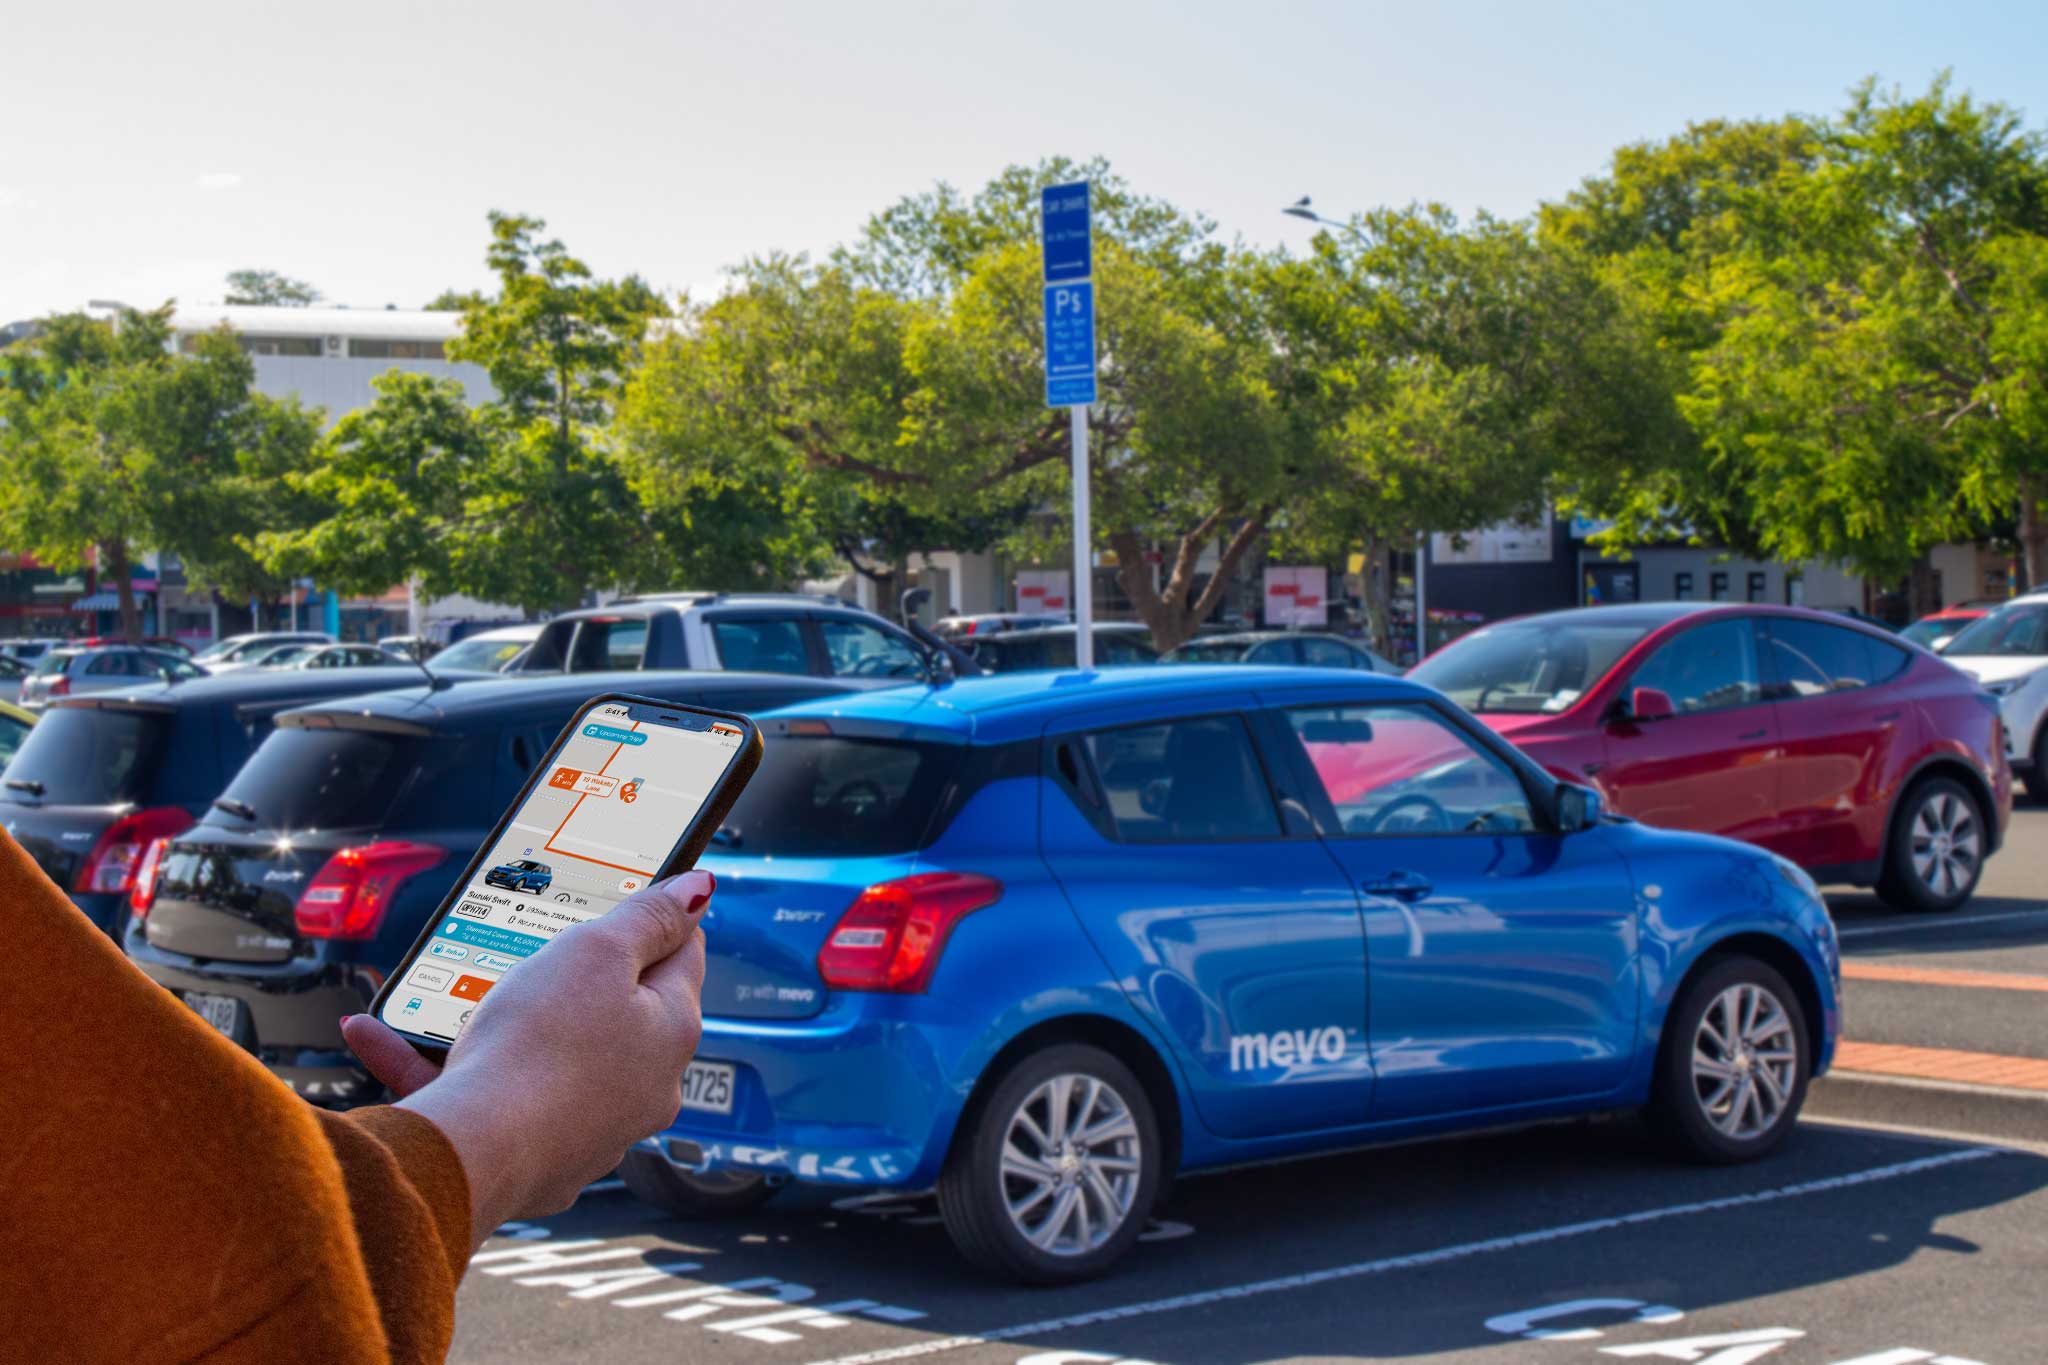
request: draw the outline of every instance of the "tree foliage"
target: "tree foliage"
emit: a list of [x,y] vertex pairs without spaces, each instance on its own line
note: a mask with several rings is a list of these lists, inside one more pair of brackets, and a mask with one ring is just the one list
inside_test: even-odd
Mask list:
[[270,270],[244,269],[231,272],[225,277],[229,292],[224,302],[231,305],[261,305],[295,307],[306,307],[322,301],[323,295],[315,286]]

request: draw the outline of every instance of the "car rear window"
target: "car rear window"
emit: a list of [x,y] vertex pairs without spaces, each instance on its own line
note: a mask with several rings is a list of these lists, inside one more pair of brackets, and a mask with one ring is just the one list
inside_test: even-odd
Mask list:
[[65,672],[72,660],[78,656],[71,652],[52,652],[43,655],[34,671],[36,676],[47,676]]
[[[164,748],[172,720],[166,713],[91,706],[55,706],[31,730],[6,771],[6,795],[11,799],[37,799],[50,804],[81,805],[112,804],[140,800]],[[25,783],[40,784],[40,791],[25,787]]]
[[496,812],[490,809],[488,739],[405,735],[370,730],[311,728],[287,725],[272,731],[222,794],[222,801],[253,811],[256,824],[275,829],[366,829],[391,825],[426,828],[487,828]]
[[718,848],[746,856],[883,856],[921,849],[938,835],[941,813],[957,799],[964,752],[962,746],[846,737],[778,735],[767,748],[759,769],[732,810]]

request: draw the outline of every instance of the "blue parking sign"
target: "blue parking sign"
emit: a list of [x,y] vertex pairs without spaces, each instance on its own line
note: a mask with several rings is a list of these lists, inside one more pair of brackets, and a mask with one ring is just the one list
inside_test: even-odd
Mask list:
[[1089,278],[1092,272],[1091,251],[1090,186],[1086,181],[1043,188],[1041,197],[1042,237],[1044,256],[1044,280],[1048,284]]
[[1044,289],[1046,403],[1054,407],[1091,404],[1096,401],[1096,374],[1092,282],[1049,284]]

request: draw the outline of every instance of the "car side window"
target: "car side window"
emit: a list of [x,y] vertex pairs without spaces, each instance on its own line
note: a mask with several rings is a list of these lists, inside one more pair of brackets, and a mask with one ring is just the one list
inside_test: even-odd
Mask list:
[[828,619],[819,624],[834,676],[899,677],[923,677],[926,669],[922,656],[903,640],[864,622]]
[[1282,832],[1277,811],[1242,718],[1235,715],[1219,715],[1100,731],[1086,736],[1090,760],[1118,840],[1133,843],[1188,843],[1278,838]]
[[1292,707],[1284,713],[1290,730],[1334,813],[1337,829],[1347,835],[1508,834],[1532,832],[1538,828],[1529,798],[1519,777],[1508,764],[1427,706],[1381,706]]
[[799,621],[792,619],[715,620],[709,627],[722,664],[727,670],[809,675],[810,667]]
[[1772,696],[1785,700],[1849,690],[1885,681],[1900,671],[1911,658],[1907,650],[1852,629],[1793,618],[1775,618],[1764,623],[1765,656],[1769,667]]
[[1104,664],[1134,664],[1155,662],[1157,656],[1147,643],[1123,633],[1106,634],[1098,632],[1095,637],[1095,652],[1098,662]]
[[1297,642],[1290,640],[1274,640],[1256,646],[1246,655],[1246,662],[1255,664],[1278,665],[1290,665],[1298,662]]
[[1709,712],[1756,703],[1763,695],[1755,631],[1748,619],[1738,618],[1711,622],[1688,629],[1663,645],[1631,676],[1629,689],[1653,689],[1667,694],[1677,715]]
[[129,665],[130,655],[116,653],[108,653],[92,658],[85,671],[89,676],[115,676],[130,675],[132,671]]
[[1337,641],[1323,638],[1307,638],[1298,642],[1301,648],[1304,664],[1317,667],[1354,668],[1367,667],[1365,660]]

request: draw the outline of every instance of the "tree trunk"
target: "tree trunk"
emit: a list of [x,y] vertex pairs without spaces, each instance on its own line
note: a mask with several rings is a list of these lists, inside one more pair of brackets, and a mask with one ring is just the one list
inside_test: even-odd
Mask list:
[[1942,591],[1937,585],[1936,573],[1929,555],[1923,554],[1915,559],[1909,571],[1907,597],[1907,623],[1942,609]]
[[1192,590],[1198,558],[1230,512],[1220,506],[1180,538],[1171,573],[1163,586],[1155,587],[1144,559],[1144,544],[1138,532],[1130,528],[1111,531],[1107,538],[1118,559],[1117,577],[1138,614],[1151,631],[1153,646],[1162,654],[1188,639],[1222,597],[1235,570],[1262,535],[1274,509],[1268,505],[1254,510],[1225,543],[1215,572],[1198,596]]
[[1365,536],[1363,590],[1371,648],[1391,659],[1391,566],[1388,559],[1388,544],[1384,538],[1369,532]]
[[139,644],[142,636],[140,615],[133,588],[130,560],[125,540],[115,539],[101,543],[99,558],[104,574],[111,574],[115,577],[122,636],[130,645]]
[[2021,586],[2022,591],[2038,588],[2044,584],[2043,572],[2048,570],[2048,562],[2044,562],[2044,550],[2048,550],[2048,524],[2044,524],[2041,510],[2044,499],[2048,499],[2048,475],[2029,474],[2021,476],[2019,483],[2019,535],[2022,571],[2025,581]]

